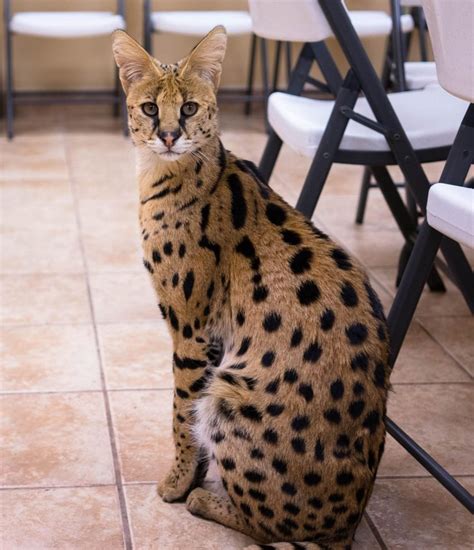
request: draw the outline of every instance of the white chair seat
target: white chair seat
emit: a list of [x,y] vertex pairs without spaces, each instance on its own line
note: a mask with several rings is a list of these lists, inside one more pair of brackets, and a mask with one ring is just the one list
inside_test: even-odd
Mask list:
[[104,35],[109,34],[115,30],[125,28],[125,22],[122,16],[109,12],[18,12],[13,15],[10,22],[10,31],[20,34],[46,37],[69,38]]
[[153,30],[156,31],[174,33],[182,35],[199,36],[206,34],[213,28],[218,25],[224,25],[227,31],[228,35],[237,35],[248,34],[252,32],[252,21],[249,13],[245,11],[161,11],[151,13],[151,19]]
[[439,183],[431,186],[429,193],[427,207],[427,220],[429,225],[441,233],[464,245],[474,248],[474,189]]
[[[382,11],[375,11],[356,10],[348,12],[352,23],[359,37],[378,36],[386,36],[392,31],[392,18],[386,13]],[[407,33],[412,31],[414,27],[414,22],[412,16],[408,14],[401,15],[401,26],[402,32]]]
[[431,84],[438,84],[438,79],[436,69],[436,64],[433,62],[406,62],[404,66],[405,70],[406,83],[409,90],[417,90],[422,89]]
[[[425,149],[451,145],[467,108],[467,103],[450,95],[439,86],[432,86],[423,90],[390,94],[388,96],[405,130],[414,149]],[[335,101],[318,100],[277,92],[270,95],[268,106],[268,115],[269,123],[282,140],[294,150],[308,157],[314,156],[326,127]],[[341,144],[341,150],[364,151],[390,151],[385,138],[379,133],[351,120],[348,125]],[[359,98],[354,110],[374,120],[374,116],[365,98]]]

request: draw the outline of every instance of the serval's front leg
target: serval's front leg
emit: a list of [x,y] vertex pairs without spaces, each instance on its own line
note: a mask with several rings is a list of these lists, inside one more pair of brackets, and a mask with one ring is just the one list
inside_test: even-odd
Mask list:
[[205,476],[207,469],[207,457],[203,455],[193,439],[191,431],[193,420],[192,402],[202,393],[211,372],[211,356],[208,345],[202,336],[195,335],[193,340],[175,341],[175,351],[173,359],[173,365],[175,384],[173,410],[173,431],[175,447],[175,459],[170,471],[158,485],[158,492],[164,501],[171,502],[185,498],[190,491],[200,483]]

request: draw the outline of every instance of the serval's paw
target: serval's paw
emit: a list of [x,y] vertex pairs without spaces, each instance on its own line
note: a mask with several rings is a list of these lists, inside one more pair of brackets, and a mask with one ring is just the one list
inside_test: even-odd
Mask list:
[[159,483],[157,489],[158,493],[165,502],[172,502],[184,499],[193,486],[195,476],[195,472],[191,469],[186,472],[180,472],[173,468],[172,468],[165,478]]
[[196,488],[189,494],[186,500],[186,507],[188,511],[192,514],[197,516],[206,517],[206,512],[208,508],[209,500],[209,492],[201,488]]

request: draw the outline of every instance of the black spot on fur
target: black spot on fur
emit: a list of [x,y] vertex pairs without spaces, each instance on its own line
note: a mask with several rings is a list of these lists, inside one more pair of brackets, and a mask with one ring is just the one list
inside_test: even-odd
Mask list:
[[304,478],[304,483],[309,486],[314,486],[320,483],[321,481],[321,476],[318,474],[314,472],[310,472],[306,474],[305,474],[303,480]]
[[301,343],[303,336],[302,330],[299,328],[295,328],[292,334],[291,341],[290,343],[291,347],[297,347]]
[[179,322],[177,317],[172,306],[169,306],[168,314],[169,316],[170,323],[173,329],[177,331],[179,330]]
[[291,496],[293,496],[297,494],[297,490],[295,486],[293,484],[286,482],[282,484],[281,489],[282,492]]
[[323,313],[320,318],[320,324],[322,331],[326,331],[330,330],[333,326],[335,321],[335,317],[334,312],[330,309],[326,309]]
[[152,252],[152,259],[154,263],[160,263],[162,260],[161,256],[158,250],[154,249]]
[[201,248],[204,248],[209,250],[213,253],[215,257],[216,264],[217,266],[220,262],[220,257],[221,249],[220,245],[209,240],[207,236],[203,234],[203,236],[198,243]]
[[252,337],[245,337],[242,341],[239,349],[236,355],[239,356],[245,355],[245,354],[248,350],[251,344],[252,339],[250,338]]
[[202,232],[204,232],[207,228],[209,221],[210,209],[210,205],[208,202],[201,210],[201,218],[200,227]]
[[262,492],[252,488],[250,488],[248,492],[251,497],[255,500],[259,501],[260,502],[265,502],[266,498],[266,494]]
[[271,333],[276,331],[280,328],[281,324],[281,317],[278,313],[274,312],[269,312],[265,317],[263,322],[263,326],[264,330]]
[[330,389],[331,395],[334,400],[339,400],[343,397],[344,393],[344,385],[342,381],[343,380],[338,379],[332,383],[330,387]]
[[365,406],[365,402],[362,400],[358,400],[351,402],[348,408],[348,411],[350,415],[353,419],[360,417],[360,416],[364,410]]
[[280,226],[284,224],[287,216],[285,210],[279,205],[275,203],[268,203],[266,207],[266,215],[268,219],[271,223],[275,225]]
[[226,457],[221,460],[221,464],[224,469],[224,470],[229,471],[234,470],[236,467],[235,461],[231,458]]
[[241,486],[237,484],[233,484],[233,489],[235,493],[239,496],[243,496],[244,492]]
[[287,473],[287,463],[283,460],[276,458],[274,458],[272,462],[272,466],[279,474],[283,475]]
[[320,439],[318,439],[315,446],[315,459],[319,462],[323,462],[324,460],[324,445]]
[[360,352],[362,353],[359,353],[351,359],[351,368],[355,371],[359,370],[359,369],[365,372],[367,371],[369,362],[368,357],[366,353]]
[[182,389],[177,387],[176,389],[176,393],[180,398],[185,399],[189,398],[189,394],[187,391],[183,390]]
[[273,395],[277,393],[278,391],[280,382],[279,379],[275,379],[268,383],[265,389],[265,392]]
[[283,229],[281,233],[283,241],[288,244],[293,245],[297,245],[301,244],[301,237],[299,234],[294,231],[286,229]]
[[193,288],[194,288],[195,278],[194,273],[191,269],[190,271],[188,271],[185,277],[183,284],[183,290],[185,297],[186,301],[188,301],[192,294]]
[[245,315],[243,311],[241,310],[239,310],[236,316],[236,321],[239,326],[243,326],[243,325],[245,322]]
[[345,281],[341,288],[340,296],[342,301],[345,306],[350,307],[356,307],[359,301],[357,293],[353,285],[349,282]]
[[346,335],[351,345],[359,345],[363,343],[367,339],[368,333],[368,329],[364,324],[360,323],[354,323],[345,329]]
[[244,194],[242,183],[239,177],[236,173],[233,173],[228,175],[227,181],[229,189],[231,193],[231,212],[232,222],[235,229],[241,229],[245,224],[247,216],[247,205]]
[[268,351],[262,356],[261,361],[262,366],[266,367],[270,367],[274,363],[275,357],[275,353],[272,351]]
[[378,411],[374,410],[372,410],[366,417],[363,423],[364,428],[368,428],[371,434],[374,434],[377,429],[377,428],[380,423],[380,415]]
[[250,507],[245,503],[241,502],[240,505],[240,507],[242,511],[246,516],[251,517],[253,516],[253,514]]
[[265,455],[264,454],[261,450],[257,448],[253,448],[250,453],[250,457],[253,459],[255,459],[259,460],[263,459]]
[[301,438],[297,437],[291,440],[291,444],[294,451],[299,454],[302,454],[306,452],[306,447],[305,440]]
[[290,384],[291,384],[295,383],[298,379],[298,375],[296,370],[294,369],[289,369],[284,372],[284,378],[283,376],[284,381]]
[[312,363],[316,363],[319,359],[321,355],[322,351],[322,350],[318,342],[313,342],[308,346],[303,355],[303,357],[304,361]]
[[350,484],[354,481],[354,477],[352,473],[347,471],[342,471],[337,474],[336,479],[336,483],[341,486],[346,486]]
[[310,305],[318,300],[320,296],[320,292],[318,287],[314,281],[308,280],[302,283],[301,283],[297,290],[297,295],[299,302],[303,305]]
[[183,327],[183,331],[182,331],[184,339],[188,339],[192,338],[193,334],[193,332],[192,327],[188,324],[187,324]]
[[268,518],[273,518],[274,516],[274,511],[269,508],[263,505],[259,505],[258,508],[259,512],[264,516]]
[[303,248],[295,253],[290,260],[290,267],[291,271],[295,274],[301,274],[311,269],[311,262],[313,258],[313,253],[311,249],[307,248]]
[[298,393],[302,396],[303,396],[306,401],[307,402],[311,402],[314,397],[314,393],[311,385],[309,384],[301,383],[298,388]]
[[292,429],[297,432],[300,432],[309,427],[310,423],[309,417],[300,415],[293,418],[291,425]]
[[169,241],[165,243],[163,249],[164,254],[168,256],[171,256],[173,252],[173,246],[171,242]]
[[143,260],[143,264],[146,269],[152,274],[154,273],[154,270],[151,264],[148,260],[144,259]]
[[374,370],[374,377],[373,375],[374,382],[376,386],[381,388],[385,388],[385,367],[383,363],[377,363]]
[[272,403],[268,405],[266,409],[267,413],[271,416],[278,416],[284,411],[285,407],[281,404]]
[[316,509],[321,509],[323,506],[323,504],[321,500],[317,498],[313,497],[311,498],[309,498],[308,501],[307,501],[310,506]]
[[265,301],[268,296],[269,292],[268,287],[264,285],[261,285],[254,288],[253,294],[252,298],[255,303],[259,303],[263,301]]
[[339,248],[334,248],[331,252],[331,256],[335,262],[338,268],[346,271],[351,269],[352,265],[348,256],[346,252]]
[[355,396],[358,396],[363,394],[365,390],[365,389],[362,383],[358,382],[355,382],[353,386],[353,392]]
[[324,412],[324,418],[329,422],[335,424],[339,424],[341,421],[341,417],[339,411],[336,409],[332,408],[325,411]]
[[180,258],[183,258],[185,256],[186,252],[186,248],[185,244],[181,243],[178,250],[178,254]]
[[254,483],[260,483],[264,481],[265,481],[266,477],[264,473],[254,470],[247,470],[244,472],[244,476],[249,482]]
[[254,246],[252,242],[248,236],[244,236],[241,240],[236,246],[236,252],[240,254],[249,259],[254,258],[256,253]]

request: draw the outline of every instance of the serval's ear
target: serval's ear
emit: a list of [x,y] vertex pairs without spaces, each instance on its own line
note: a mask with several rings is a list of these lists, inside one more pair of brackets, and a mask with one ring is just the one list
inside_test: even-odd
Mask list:
[[151,73],[159,76],[161,71],[155,60],[132,38],[125,32],[125,31],[117,30],[113,32],[113,45],[112,47],[115,61],[119,69],[119,73],[123,88],[127,95],[131,85],[135,82],[141,79],[146,75]]
[[219,83],[222,70],[222,65],[226,50],[227,38],[226,29],[222,26],[216,26],[196,45],[189,55],[180,62],[181,68],[181,74],[195,72],[202,78],[211,82],[215,90],[217,90]]

